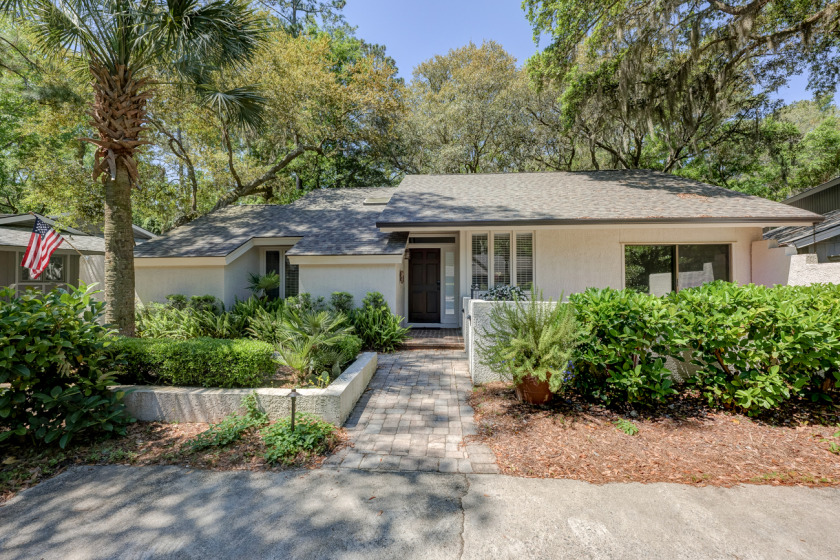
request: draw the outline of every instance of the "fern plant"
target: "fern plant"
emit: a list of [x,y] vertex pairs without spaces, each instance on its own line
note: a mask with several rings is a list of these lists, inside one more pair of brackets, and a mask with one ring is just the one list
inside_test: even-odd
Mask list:
[[574,375],[572,364],[573,351],[578,344],[579,330],[573,305],[542,300],[542,294],[532,293],[529,301],[518,301],[499,303],[493,306],[489,318],[489,328],[482,329],[484,337],[476,343],[481,363],[504,375],[517,384],[530,377],[542,382],[548,381],[550,390],[555,393],[560,392],[571,382]]

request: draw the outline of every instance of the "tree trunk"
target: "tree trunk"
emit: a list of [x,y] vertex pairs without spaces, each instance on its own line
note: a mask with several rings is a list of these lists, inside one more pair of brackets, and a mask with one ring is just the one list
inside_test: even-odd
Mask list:
[[129,171],[123,158],[117,158],[115,179],[107,177],[105,181],[105,203],[104,224],[105,246],[105,273],[106,321],[116,327],[123,336],[135,336],[135,276],[133,262],[134,239],[132,225],[131,192],[132,185]]

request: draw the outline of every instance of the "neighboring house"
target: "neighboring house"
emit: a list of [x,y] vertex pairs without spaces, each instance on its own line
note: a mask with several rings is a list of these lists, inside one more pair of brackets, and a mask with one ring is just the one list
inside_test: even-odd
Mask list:
[[[17,215],[0,215],[0,286],[15,286],[19,292],[26,289],[33,288],[46,291],[69,284],[76,286],[81,282],[88,284],[95,282],[99,284],[98,288],[103,289],[105,244],[100,229],[94,226],[82,226],[84,230],[63,226],[57,228],[66,240],[53,254],[47,267],[38,279],[31,279],[27,269],[20,266],[23,255],[29,242],[35,219],[30,213]],[[138,226],[134,226],[135,243],[142,243],[158,236]],[[51,225],[55,226],[57,217],[41,217],[41,219]]]
[[315,191],[290,205],[247,205],[226,207],[135,248],[138,297],[143,301],[164,301],[167,294],[216,295],[228,306],[247,295],[248,274],[276,270],[284,281],[278,296],[304,292],[327,297],[334,291],[352,292],[358,303],[368,291],[381,291],[394,311],[406,317],[410,324],[457,327],[461,318],[460,299],[498,285],[536,286],[552,299],[591,287],[629,287],[658,294],[719,279],[749,284],[757,277],[770,277],[778,259],[764,257],[768,249],[761,236],[764,228],[778,226],[810,226],[821,222],[823,217],[803,209],[658,172],[627,170],[597,172],[435,175],[407,176],[397,188],[332,189]]
[[813,226],[792,226],[773,229],[765,234],[765,238],[775,240],[779,246],[785,246],[795,248],[798,254],[816,254],[819,263],[840,262],[840,176],[827,182],[804,191],[783,201],[783,203],[824,215],[826,221]]

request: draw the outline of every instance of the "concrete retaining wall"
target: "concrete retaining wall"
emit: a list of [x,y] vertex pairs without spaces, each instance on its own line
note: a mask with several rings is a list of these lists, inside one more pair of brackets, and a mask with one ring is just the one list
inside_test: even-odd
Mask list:
[[[269,388],[249,389],[223,389],[152,386],[118,386],[113,389],[123,391],[132,390],[125,397],[124,401],[131,415],[141,421],[183,422],[218,422],[227,415],[245,412],[240,403],[246,395],[256,392],[258,401],[272,420],[290,416],[291,409],[290,389]],[[325,389],[298,388],[296,411],[310,413],[338,426],[343,425],[373,376],[377,366],[377,355],[374,351],[362,354],[332,383]]]

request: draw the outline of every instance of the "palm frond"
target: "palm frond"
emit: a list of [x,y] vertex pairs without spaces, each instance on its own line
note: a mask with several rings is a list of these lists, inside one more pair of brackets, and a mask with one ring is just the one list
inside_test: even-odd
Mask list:
[[207,85],[199,86],[200,96],[204,104],[210,108],[225,122],[232,123],[252,132],[259,129],[263,126],[263,108],[265,104],[265,99],[254,87],[239,87],[224,91],[216,90]]

